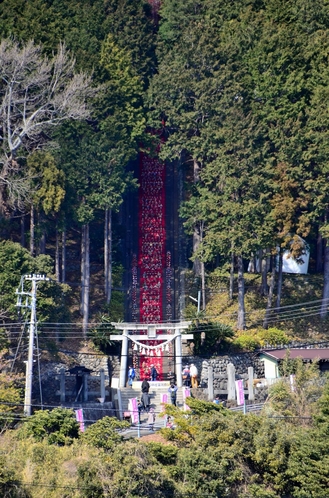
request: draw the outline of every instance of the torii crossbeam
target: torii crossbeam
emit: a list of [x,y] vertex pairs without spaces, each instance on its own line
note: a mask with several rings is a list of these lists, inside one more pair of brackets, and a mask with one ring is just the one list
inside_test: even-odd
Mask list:
[[[110,335],[110,340],[117,340],[122,341],[121,358],[119,385],[120,388],[125,387],[126,379],[128,356],[129,335],[133,332],[138,331],[146,331],[148,334],[135,334],[131,337],[138,341],[153,340],[162,341],[175,340],[175,365],[177,384],[178,387],[182,387],[182,338],[187,339],[193,339],[193,334],[184,334],[183,337],[180,331],[188,328],[192,322],[188,321],[173,323],[157,323],[153,324],[139,323],[111,323],[116,329],[122,331],[122,335]],[[174,332],[173,334],[157,334],[157,330],[170,330]]]

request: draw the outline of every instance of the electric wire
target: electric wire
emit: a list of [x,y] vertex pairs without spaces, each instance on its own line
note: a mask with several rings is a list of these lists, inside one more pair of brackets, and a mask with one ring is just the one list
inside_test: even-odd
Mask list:
[[[322,308],[324,303],[329,303],[329,298],[327,299],[322,299],[304,302],[278,307],[269,308],[267,312],[271,313],[278,311],[281,317],[288,313],[298,313],[300,309],[310,305],[309,309],[314,309],[316,310]],[[45,334],[49,328],[53,333],[53,326],[60,327],[60,332],[66,331],[66,333],[74,334],[76,331],[71,329],[77,329],[82,330],[82,326],[80,323],[60,322],[44,322],[39,324]],[[88,325],[88,329],[101,328],[101,331],[105,333],[107,327],[110,328],[110,332],[115,336],[115,332],[112,325],[104,322],[90,322]],[[205,319],[209,320],[230,317],[236,317],[237,311],[227,313],[221,313],[220,317],[217,315],[205,315],[199,318],[200,320]],[[265,312],[266,310],[252,310],[244,312],[246,316],[261,312]],[[180,322],[180,320],[172,320],[169,322],[161,322],[165,324],[171,323],[175,324]],[[18,334],[21,332],[13,331],[12,334]],[[1,324],[0,327],[8,327],[5,325]],[[19,324],[8,324],[10,326],[17,325]],[[147,324],[145,324],[145,329],[142,330],[147,330]],[[133,327],[129,330],[134,331]],[[316,303],[322,303],[317,306]],[[206,324],[202,325],[206,327]]]
[[25,327],[27,323],[27,318],[21,328],[20,334],[14,357],[11,367],[10,371],[13,372],[13,370],[18,354],[21,344],[25,330]]

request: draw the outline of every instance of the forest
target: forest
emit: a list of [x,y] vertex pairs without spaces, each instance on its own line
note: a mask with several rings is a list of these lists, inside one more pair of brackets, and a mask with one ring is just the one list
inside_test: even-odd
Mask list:
[[[147,3],[137,0],[31,1],[5,0],[0,4],[1,112],[1,237],[4,242],[17,242],[33,256],[48,255],[54,259],[53,272],[58,283],[70,283],[66,263],[70,245],[74,245],[81,274],[80,294],[78,306],[82,317],[82,334],[86,336],[89,320],[91,263],[98,263],[103,291],[101,313],[108,312],[120,264],[120,209],[124,196],[138,188],[129,168],[141,150],[156,151],[158,138],[149,130],[161,130],[164,137],[160,153],[162,160],[178,162],[186,177],[185,200],[179,208],[187,236],[193,237],[193,251],[190,255],[197,278],[201,279],[203,310],[206,303],[205,291],[209,274],[215,269],[228,280],[230,299],[236,282],[238,307],[236,327],[240,331],[248,326],[245,305],[245,272],[248,261],[257,257],[263,263],[261,289],[267,309],[263,322],[264,329],[268,327],[271,310],[280,308],[282,289],[282,254],[287,248],[295,258],[302,260],[306,245],[311,254],[310,272],[322,275],[320,317],[326,319],[329,288],[327,153],[328,6],[323,0],[293,2],[280,0],[223,2],[211,0],[179,2],[171,0]],[[2,308],[3,315],[8,315],[8,309]]]

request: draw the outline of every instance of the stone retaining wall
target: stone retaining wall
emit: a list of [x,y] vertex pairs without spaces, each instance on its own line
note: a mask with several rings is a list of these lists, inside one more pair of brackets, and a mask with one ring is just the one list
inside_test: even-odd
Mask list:
[[248,379],[248,367],[254,367],[254,378],[264,378],[264,363],[253,353],[240,353],[242,354],[227,355],[209,359],[205,359],[191,356],[184,358],[183,366],[186,364],[194,363],[198,369],[199,375],[200,386],[205,388],[208,384],[208,366],[212,366],[214,375],[214,390],[219,389],[223,390],[227,389],[227,364],[231,363],[235,366],[237,379]]
[[[92,371],[88,379],[88,390],[93,391],[100,392],[100,379],[96,378],[99,374],[102,368],[105,374],[105,385],[109,387],[111,376],[109,370],[109,360],[107,356],[94,354],[58,352],[59,361],[49,362],[41,362],[40,366],[41,380],[41,385],[42,397],[40,393],[40,382],[38,372],[36,367],[34,368],[33,387],[33,399],[35,403],[40,403],[42,398],[43,404],[47,404],[51,405],[60,403],[60,397],[57,393],[60,388],[60,372],[62,368],[66,371],[74,366],[84,366]],[[68,400],[73,397],[76,383],[75,375],[70,375],[66,372],[65,381],[65,385]],[[100,396],[100,394],[90,397],[91,400]],[[119,359],[116,356],[116,359],[119,363]]]

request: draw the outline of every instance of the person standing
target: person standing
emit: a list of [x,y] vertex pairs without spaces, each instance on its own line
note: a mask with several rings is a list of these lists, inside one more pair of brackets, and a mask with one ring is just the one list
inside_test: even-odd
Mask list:
[[169,369],[168,375],[168,379],[171,385],[173,382],[175,385],[176,378],[175,373],[170,370]]
[[176,405],[177,401],[177,393],[178,387],[173,383],[172,382],[168,390],[168,391],[170,394],[171,404],[173,404],[174,406],[178,406]]
[[191,382],[192,388],[197,388],[198,386],[198,370],[196,366],[192,363],[190,367],[190,372]]
[[157,376],[158,374],[156,369],[154,365],[152,363],[151,368],[151,381],[155,381],[157,380]]
[[131,388],[133,383],[133,382],[136,376],[135,370],[132,365],[131,367],[130,365],[128,372],[128,384]]
[[149,393],[150,385],[146,378],[145,378],[142,383],[141,389],[142,391],[142,403],[145,410],[147,412],[149,411],[150,401]]
[[186,365],[182,373],[183,381],[184,386],[189,387],[190,387],[190,370],[188,365]]

